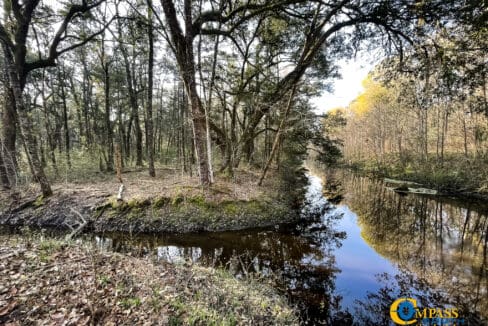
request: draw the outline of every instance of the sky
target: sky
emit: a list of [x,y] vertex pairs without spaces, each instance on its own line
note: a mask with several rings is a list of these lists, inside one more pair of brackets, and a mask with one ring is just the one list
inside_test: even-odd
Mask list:
[[362,82],[366,77],[369,72],[373,68],[374,64],[358,56],[357,58],[350,60],[342,60],[339,64],[340,72],[343,77],[336,79],[333,83],[333,92],[331,93],[324,91],[321,96],[311,100],[316,107],[316,114],[322,114],[332,109],[339,107],[345,107],[363,91]]

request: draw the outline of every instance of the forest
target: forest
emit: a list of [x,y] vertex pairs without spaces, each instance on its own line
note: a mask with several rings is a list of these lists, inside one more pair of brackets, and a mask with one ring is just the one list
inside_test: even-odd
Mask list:
[[332,138],[341,143],[344,164],[364,171],[421,182],[445,191],[486,194],[488,187],[488,111],[486,77],[487,58],[486,29],[468,30],[456,26],[442,29],[419,49],[429,54],[419,58],[412,53],[405,56],[402,69],[398,71],[398,58],[387,59],[378,64],[363,82],[364,92],[345,108],[337,108],[330,111],[324,122]]
[[[487,91],[488,3],[477,0],[158,0],[0,0],[0,276],[8,281],[0,287],[0,323],[221,325],[252,324],[352,324],[350,312],[342,311],[329,290],[334,289],[334,258],[322,266],[300,265],[314,254],[322,261],[333,256],[330,249],[316,245],[321,241],[331,246],[345,239],[345,233],[332,230],[333,218],[324,223],[323,214],[333,208],[326,193],[319,191],[318,207],[312,206],[313,170],[340,166],[377,177],[397,178],[449,193],[485,196],[488,192],[488,114]],[[347,106],[324,111],[328,103],[315,104],[314,99],[334,90],[334,82],[342,76],[339,63],[360,58],[377,63],[364,82],[364,92]],[[157,238],[158,247],[149,243],[104,251],[106,243],[115,248],[119,238],[133,240],[139,236]],[[187,261],[180,264],[161,256],[181,248]],[[258,247],[261,255],[277,255],[279,262],[249,256]],[[214,255],[206,265],[193,264],[193,258]],[[224,250],[241,238],[241,247]],[[239,257],[234,253],[249,248]]]
[[[181,4],[163,3],[155,8],[152,3],[101,2],[74,4],[65,8],[38,1],[22,5],[7,1],[3,13],[2,38],[4,54],[2,153],[2,183],[6,187],[31,181],[38,182],[45,197],[51,194],[51,184],[62,175],[76,175],[77,171],[114,172],[116,165],[116,154],[120,152],[122,166],[146,166],[151,176],[155,175],[155,164],[181,167],[185,174],[199,173],[199,184],[206,186],[213,182],[215,173],[226,172],[229,176],[241,164],[269,165],[282,148],[281,134],[292,122],[298,131],[301,123],[312,118],[307,97],[319,92],[323,83],[316,75],[333,69],[319,49],[328,37],[334,45],[334,31],[343,26],[335,26],[326,31],[321,30],[330,19],[315,5],[301,4],[291,10],[291,16],[278,8],[285,3],[268,4],[196,3],[186,2]],[[184,31],[178,19],[186,18]],[[300,130],[302,135],[320,130]],[[301,104],[291,111],[294,101]],[[297,32],[308,27],[308,34]]]
[[[337,3],[290,1],[256,2],[162,2],[100,1],[62,4],[48,1],[3,1],[1,34],[3,53],[2,104],[2,152],[0,168],[2,185],[7,188],[33,181],[39,184],[45,197],[52,193],[51,184],[59,178],[95,170],[106,172],[115,171],[117,151],[122,166],[146,166],[151,176],[155,175],[154,163],[181,167],[186,174],[197,173],[201,185],[212,184],[215,173],[224,172],[231,176],[233,169],[245,164],[267,170],[274,160],[279,161],[283,146],[293,133],[300,133],[304,139],[294,141],[305,147],[310,140],[327,147],[326,141],[319,139],[323,130],[315,123],[309,99],[326,88],[337,73],[334,63],[338,58],[350,57],[361,48],[382,45],[386,56],[399,55],[409,70],[423,75],[424,85],[411,85],[428,93],[418,95],[431,100],[430,92],[445,93],[443,100],[469,95],[475,92],[486,101],[484,45],[484,12],[477,2],[418,3],[345,1]],[[452,20],[463,24],[452,27],[431,27],[432,23],[442,21],[446,24]],[[445,79],[446,85],[428,87],[433,79]],[[464,48],[462,57],[450,56],[458,48]],[[473,66],[462,71],[463,64]],[[451,67],[452,71],[443,71],[442,67]],[[436,72],[428,66],[441,67]],[[424,127],[420,137],[426,138]],[[466,110],[473,106],[466,102]]]

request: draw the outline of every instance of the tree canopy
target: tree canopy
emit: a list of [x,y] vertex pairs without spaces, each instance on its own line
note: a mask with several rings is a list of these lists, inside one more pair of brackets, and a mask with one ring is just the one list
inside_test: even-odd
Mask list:
[[[437,78],[435,94],[448,98],[468,97],[475,108],[486,112],[486,5],[477,1],[431,1],[381,0],[303,1],[299,0],[193,1],[72,0],[60,3],[38,0],[3,0],[0,24],[0,38],[2,45],[3,86],[2,145],[0,171],[4,187],[12,187],[19,176],[25,177],[25,166],[29,167],[34,181],[38,182],[44,195],[52,193],[50,183],[58,173],[60,163],[72,170],[74,156],[89,153],[102,171],[113,171],[116,166],[148,165],[150,174],[155,175],[154,164],[175,164],[190,174],[197,172],[201,185],[208,186],[214,182],[216,173],[223,172],[231,176],[234,169],[243,164],[267,170],[272,163],[285,164],[281,152],[293,147],[306,152],[309,142],[325,156],[334,150],[327,135],[316,131],[317,124],[310,98],[327,89],[337,74],[336,60],[353,57],[360,50],[374,50],[386,58],[384,67],[391,67],[384,80],[400,72],[412,76],[419,84],[412,87],[433,93],[433,75]],[[392,102],[390,90],[371,79],[364,94],[354,103],[356,114],[371,115],[371,108],[383,101]],[[290,145],[294,142],[303,142],[299,147]],[[115,163],[118,151],[121,161]]]

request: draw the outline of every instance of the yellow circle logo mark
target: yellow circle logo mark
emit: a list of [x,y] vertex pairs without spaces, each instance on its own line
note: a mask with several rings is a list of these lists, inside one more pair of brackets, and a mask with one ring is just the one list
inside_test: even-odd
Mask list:
[[417,304],[416,300],[411,298],[400,298],[395,300],[390,307],[390,316],[393,321],[394,322],[399,325],[410,325],[416,322],[417,320],[416,318]]

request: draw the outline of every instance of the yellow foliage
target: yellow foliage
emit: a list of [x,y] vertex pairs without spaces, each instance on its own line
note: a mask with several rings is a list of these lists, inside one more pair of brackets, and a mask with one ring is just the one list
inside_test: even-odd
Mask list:
[[350,104],[349,109],[357,116],[362,116],[374,109],[378,104],[383,103],[388,100],[390,94],[388,90],[382,85],[378,82],[374,81],[370,74],[363,80],[362,84],[365,90],[362,94],[361,94]]
[[327,111],[327,114],[330,115],[335,115],[342,114],[342,115],[346,112],[346,108],[342,107],[337,107],[332,109],[331,109]]

